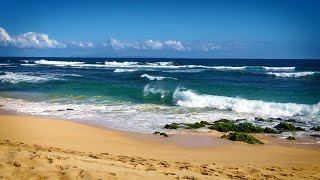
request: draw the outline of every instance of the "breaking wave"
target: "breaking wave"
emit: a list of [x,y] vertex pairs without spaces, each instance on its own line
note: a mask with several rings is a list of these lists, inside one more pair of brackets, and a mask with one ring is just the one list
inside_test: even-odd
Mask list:
[[259,100],[249,100],[241,98],[228,97],[211,95],[201,95],[191,90],[184,90],[177,88],[173,94],[173,101],[179,106],[185,107],[202,108],[211,108],[219,110],[223,110],[234,111],[240,113],[247,113],[257,115],[267,116],[272,117],[279,116],[312,116],[319,115],[320,111],[320,103],[312,105],[301,104],[291,103],[286,103],[266,102]]

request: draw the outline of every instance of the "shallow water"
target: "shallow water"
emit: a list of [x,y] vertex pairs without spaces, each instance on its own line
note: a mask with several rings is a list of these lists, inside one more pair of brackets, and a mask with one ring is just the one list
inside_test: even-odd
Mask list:
[[[264,127],[272,127],[281,121],[289,119],[296,119],[295,125],[303,127],[309,130],[312,126],[320,126],[320,60],[274,60],[216,59],[212,60],[196,59],[117,59],[95,58],[0,58],[0,106],[6,110],[13,110],[19,113],[42,116],[75,120],[100,126],[140,132],[153,132],[157,130],[166,131],[163,127],[166,123],[179,122],[213,121],[223,118],[234,119],[244,119]],[[254,117],[273,118],[281,117],[283,119],[272,123],[255,121]],[[166,130],[172,133],[185,133],[183,130],[174,131]],[[315,132],[307,131],[306,134]]]

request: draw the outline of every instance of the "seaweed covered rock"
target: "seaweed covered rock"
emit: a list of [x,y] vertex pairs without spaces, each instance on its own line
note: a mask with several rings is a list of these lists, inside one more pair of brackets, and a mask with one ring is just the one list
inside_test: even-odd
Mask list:
[[169,129],[178,129],[179,127],[180,126],[176,123],[172,123],[170,124],[166,124],[164,127],[164,128]]
[[236,133],[231,133],[227,135],[224,135],[220,138],[224,138],[232,141],[239,141],[251,144],[265,144],[251,135],[244,133],[234,132]]
[[300,127],[296,127],[293,125],[289,123],[283,122],[282,122],[280,123],[273,128],[276,128],[277,130],[284,131],[293,131],[291,132],[298,131],[302,131],[306,130]]
[[320,126],[316,127],[314,127],[309,130],[320,131]]
[[196,129],[204,127],[207,125],[208,125],[210,124],[206,121],[200,121],[202,122],[198,122],[191,124],[193,123],[184,123],[183,125],[187,126],[186,127],[186,129]]
[[255,126],[254,124],[246,122],[238,124],[234,124],[233,122],[228,121],[226,122],[215,122],[215,124],[209,127],[209,129],[214,130],[221,132],[231,132],[229,131],[248,133],[279,133],[275,130],[270,128],[265,128],[265,129],[258,126]]
[[236,130],[236,125],[234,123],[230,122],[215,122],[215,124],[209,127],[209,129],[214,130],[221,132],[225,132],[234,131]]

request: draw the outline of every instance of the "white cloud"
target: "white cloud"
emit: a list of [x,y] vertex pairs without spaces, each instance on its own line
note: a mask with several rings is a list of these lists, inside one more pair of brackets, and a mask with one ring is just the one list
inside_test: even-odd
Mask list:
[[67,47],[74,48],[93,48],[96,46],[91,42],[87,42],[77,41],[79,42],[73,41],[69,41],[65,43]]
[[[169,40],[161,42],[161,41],[152,40],[148,40],[141,42],[122,42],[114,38],[111,38],[110,43],[111,47],[116,50],[125,49],[147,50],[156,50],[169,49],[179,51],[183,51],[188,49],[179,41]],[[104,42],[103,45],[104,47],[108,47]]]
[[42,34],[33,32],[29,32],[12,38],[12,44],[17,47],[24,48],[65,48],[65,44],[63,43],[58,42],[57,40],[52,39],[51,40],[47,34]]
[[37,33],[33,32],[29,32],[16,36],[12,36],[12,37],[7,33],[5,29],[0,27],[0,46],[8,46],[22,48],[93,48],[96,46],[91,42],[84,42],[80,41],[78,42],[72,41],[64,42],[60,42],[56,40],[52,39],[50,39],[48,34]]
[[159,50],[163,48],[163,43],[159,41],[150,40],[146,40],[144,43],[144,45],[148,48],[154,49],[155,50]]
[[33,32],[29,32],[16,36],[11,36],[5,29],[0,27],[0,47],[2,46],[22,48],[82,48],[80,49],[89,48],[98,48],[120,50],[132,50],[155,51],[194,51],[206,53],[212,51],[224,51],[228,50],[248,48],[249,44],[248,42],[224,41],[199,41],[183,42],[175,40],[168,40],[162,41],[149,39],[149,40],[130,42],[124,42],[114,38],[112,38],[107,42],[103,42],[94,44],[93,42],[75,41],[60,41],[50,38],[48,34],[45,34]]
[[172,48],[178,51],[182,51],[187,49],[182,45],[183,44],[179,41],[169,40],[167,41],[164,42],[164,43],[167,47]]

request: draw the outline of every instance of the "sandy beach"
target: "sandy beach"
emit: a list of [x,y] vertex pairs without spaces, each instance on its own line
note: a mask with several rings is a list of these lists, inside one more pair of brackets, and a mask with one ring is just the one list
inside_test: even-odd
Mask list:
[[227,179],[231,178],[236,179],[316,179],[320,177],[320,151],[316,149],[279,146],[271,145],[267,143],[263,145],[252,145],[221,141],[215,133],[204,135],[171,135],[167,138],[150,134],[134,133],[103,129],[77,123],[61,120],[10,115],[0,115],[0,179],[7,179]]

